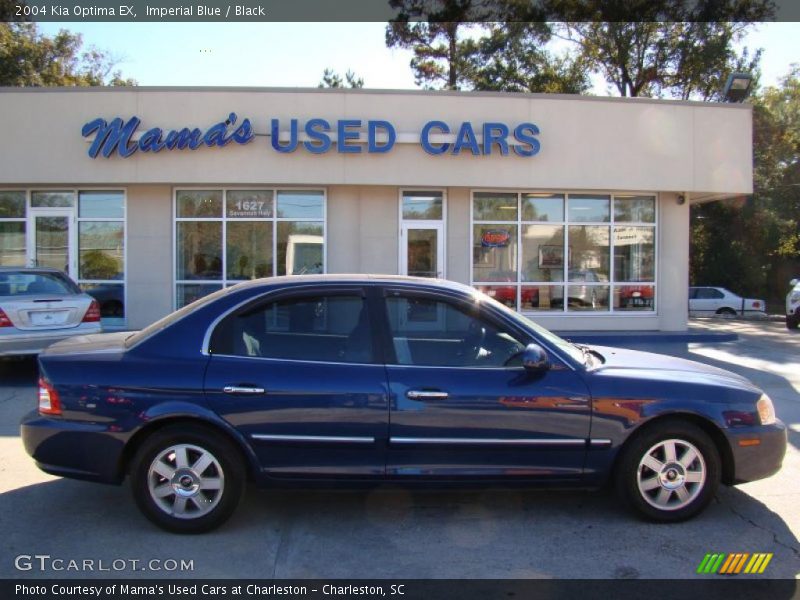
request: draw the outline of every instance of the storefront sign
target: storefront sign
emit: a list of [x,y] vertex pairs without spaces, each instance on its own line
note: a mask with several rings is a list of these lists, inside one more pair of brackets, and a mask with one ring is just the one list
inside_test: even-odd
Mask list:
[[[88,153],[91,158],[110,157],[115,153],[125,159],[138,151],[156,153],[166,150],[194,150],[202,146],[223,147],[233,142],[242,145],[249,143],[256,137],[250,119],[243,119],[237,126],[238,116],[231,112],[226,120],[218,122],[207,129],[189,128],[166,130],[158,127],[150,128],[137,136],[141,120],[134,115],[127,120],[117,117],[109,122],[100,117],[85,124],[81,132],[83,137],[92,139]],[[388,120],[373,120],[343,119],[332,123],[322,118],[312,118],[301,125],[298,119],[288,120],[288,132],[281,129],[281,119],[271,119],[269,133],[271,147],[279,153],[291,153],[300,148],[312,154],[325,154],[334,150],[341,154],[384,154],[391,151],[399,139],[396,129]],[[507,156],[511,152],[520,157],[532,157],[540,152],[539,129],[534,123],[523,123],[512,126],[499,122],[463,122],[455,126],[439,120],[433,120],[424,124],[416,141],[403,139],[399,142],[417,141],[429,155],[458,155],[467,152],[475,156],[497,154]]]
[[202,145],[222,147],[233,141],[239,144],[246,144],[255,137],[249,119],[244,119],[238,127],[232,129],[237,121],[237,114],[230,113],[227,120],[215,124],[206,130],[184,128],[179,130],[172,130],[165,134],[161,128],[152,128],[144,132],[136,141],[132,140],[142,120],[137,117],[132,117],[126,122],[118,117],[109,122],[99,118],[85,124],[82,129],[82,136],[87,137],[96,134],[88,153],[90,157],[96,158],[99,153],[108,159],[115,151],[123,158],[130,156],[138,150],[157,153],[163,150],[186,149],[194,150]]
[[481,237],[481,245],[484,247],[504,247],[508,246],[510,239],[510,234],[508,230],[496,229],[484,231]]

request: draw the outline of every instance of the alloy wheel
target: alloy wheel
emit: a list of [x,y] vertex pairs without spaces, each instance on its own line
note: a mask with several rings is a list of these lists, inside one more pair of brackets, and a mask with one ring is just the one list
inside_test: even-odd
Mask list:
[[218,505],[223,494],[225,479],[221,464],[212,453],[198,446],[190,444],[175,444],[158,453],[150,465],[148,473],[148,489],[153,502],[166,514],[181,519],[194,519],[204,516]]
[[706,463],[700,451],[690,442],[679,439],[668,439],[659,442],[650,448],[640,460],[637,472],[637,485],[642,498],[649,504],[659,510],[672,511],[682,509],[691,503],[702,492],[706,479]]

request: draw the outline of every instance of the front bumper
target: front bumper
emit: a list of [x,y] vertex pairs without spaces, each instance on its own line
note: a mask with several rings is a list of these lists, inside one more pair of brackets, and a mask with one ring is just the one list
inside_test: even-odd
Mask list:
[[107,426],[100,423],[68,421],[55,417],[44,417],[34,410],[24,416],[21,422],[21,436],[26,452],[35,460],[38,467],[49,474],[60,476],[106,483],[120,483],[123,477],[120,467],[125,440],[118,434],[109,431]]
[[738,430],[727,430],[727,436],[732,452],[734,465],[733,484],[745,483],[769,477],[777,472],[781,468],[787,445],[787,427],[778,419],[775,424]]

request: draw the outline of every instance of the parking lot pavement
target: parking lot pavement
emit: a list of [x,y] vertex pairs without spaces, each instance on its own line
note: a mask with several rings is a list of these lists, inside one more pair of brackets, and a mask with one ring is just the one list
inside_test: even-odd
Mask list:
[[[188,577],[451,578],[691,578],[706,552],[774,552],[765,575],[794,579],[800,572],[800,421],[800,336],[776,322],[696,321],[692,326],[736,331],[739,340],[725,343],[653,343],[628,346],[695,359],[738,372],[756,381],[773,399],[779,416],[791,427],[789,450],[781,473],[767,480],[721,490],[707,511],[692,521],[674,525],[645,524],[620,508],[612,493],[535,491],[507,489],[427,492],[390,489],[363,491],[249,491],[232,520],[219,530],[200,537],[181,537],[159,531],[137,512],[127,487],[105,486],[50,477],[38,471],[23,450],[18,435],[18,420],[34,403],[35,366],[32,362],[0,361],[0,577],[184,576]],[[16,570],[15,556],[36,554],[65,559],[92,559],[95,572]],[[116,560],[174,559],[194,562],[192,571],[180,573],[162,571],[97,571],[101,559],[106,569]]]

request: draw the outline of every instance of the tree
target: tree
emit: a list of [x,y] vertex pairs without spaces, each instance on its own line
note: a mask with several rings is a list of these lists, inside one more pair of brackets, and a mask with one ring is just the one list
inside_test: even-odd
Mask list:
[[777,303],[782,302],[789,278],[800,276],[800,68],[795,64],[777,87],[768,88],[753,97],[754,132],[754,193],[751,197],[692,206],[690,271],[692,282],[725,285],[738,292],[767,298]]
[[[544,13],[537,12],[530,2],[495,2],[484,0],[394,0],[389,3],[400,12],[389,24],[386,31],[386,46],[412,49],[413,55],[410,66],[414,72],[416,84],[429,89],[462,89],[530,92],[550,92],[579,93],[589,88],[584,65],[570,57],[555,57],[544,48],[551,37],[551,27],[541,18]],[[411,17],[421,17],[426,20],[411,22]]]
[[774,8],[770,0],[699,0],[693,4],[678,0],[552,0],[552,6],[567,21],[557,26],[557,35],[574,43],[585,61],[593,71],[600,73],[621,96],[668,96],[685,99],[719,99],[726,77],[735,70],[753,70],[757,68],[760,52],[750,57],[746,49],[740,55],[735,48],[753,22],[771,18]]
[[124,79],[119,71],[114,69],[117,61],[105,52],[92,47],[82,51],[83,41],[81,35],[62,30],[51,38],[40,33],[35,23],[0,23],[0,86],[68,86],[137,85],[134,79]]
[[358,77],[353,71],[347,70],[344,81],[341,76],[331,69],[326,68],[323,73],[322,81],[318,84],[318,88],[342,88],[346,87],[353,88],[364,88],[364,80],[362,77]]
[[555,56],[544,47],[550,37],[550,27],[542,22],[522,22],[510,21],[488,25],[488,35],[477,40],[477,51],[468,58],[469,68],[465,77],[473,89],[518,92],[533,92],[578,94],[586,92],[590,86],[585,61],[572,56]]
[[427,89],[459,89],[464,83],[469,60],[477,51],[476,45],[470,40],[463,39],[467,31],[477,27],[464,22],[453,21],[436,23],[422,22],[392,22],[386,28],[386,43],[388,47],[399,47],[413,50],[413,55],[410,65],[415,75],[415,83]]

